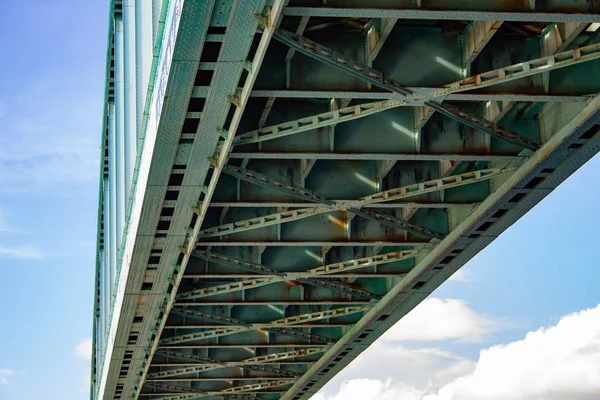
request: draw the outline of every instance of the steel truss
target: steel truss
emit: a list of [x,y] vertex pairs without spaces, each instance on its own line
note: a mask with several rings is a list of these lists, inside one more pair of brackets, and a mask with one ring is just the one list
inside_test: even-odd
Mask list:
[[293,360],[304,357],[318,354],[323,352],[325,348],[310,348],[308,349],[291,351],[279,353],[274,353],[262,356],[252,357],[237,361],[221,361],[205,357],[188,354],[167,350],[161,351],[158,355],[171,359],[186,361],[192,361],[198,364],[194,366],[170,369],[163,371],[147,374],[148,381],[159,380],[176,376],[204,372],[210,370],[224,368],[241,368],[255,371],[272,373],[292,377],[297,376],[297,373],[273,367],[268,365],[270,363],[276,363],[283,360]]
[[[409,9],[364,8],[356,1],[339,0],[334,7],[289,7],[286,0],[248,2],[232,0],[230,10],[214,2],[185,3],[172,1],[166,14],[193,10],[178,28],[182,38],[167,44],[168,32],[157,45],[159,68],[153,75],[164,87],[157,89],[164,112],[149,116],[149,125],[156,124],[156,145],[144,147],[138,172],[145,192],[134,193],[131,238],[127,232],[127,267],[118,286],[114,318],[120,328],[104,331],[107,349],[93,360],[93,400],[136,397],[158,400],[186,400],[206,398],[306,400],[345,365],[483,247],[557,185],[599,145],[586,123],[598,109],[597,85],[581,83],[567,88],[569,69],[584,71],[587,63],[600,60],[599,34],[588,23],[597,22],[600,8],[564,0],[559,13],[549,12],[547,3],[524,0],[522,5],[477,4],[470,10],[430,10],[419,0]],[[449,61],[423,65],[429,71],[444,71],[444,76],[465,77],[454,82],[420,79],[418,74],[407,74],[406,82],[393,80],[408,66],[383,63],[394,57],[391,38],[405,34],[393,28],[404,19],[442,20],[430,31],[463,29],[464,23],[450,24],[446,20],[473,20],[458,38],[459,54],[432,39],[431,49],[450,55]],[[477,72],[512,62],[511,54],[476,58],[499,47],[500,37],[519,25],[510,21],[554,21],[554,25],[527,27],[538,42],[523,44],[524,54],[539,51],[541,57],[471,75],[471,63]],[[338,29],[354,41],[350,46],[328,48],[303,36],[305,32],[320,37]],[[225,34],[193,35],[215,27],[215,14],[231,13]],[[200,62],[205,40],[220,48],[216,59]],[[293,99],[298,111],[275,103],[277,97]],[[272,82],[262,77],[282,63],[281,73]],[[160,65],[174,53],[172,76]],[[293,57],[298,52],[318,62],[307,64]],[[325,64],[347,74],[328,80],[331,70]],[[191,15],[203,17],[191,30]],[[269,47],[272,37],[287,46]],[[312,22],[311,17],[338,18]],[[235,179],[220,179],[222,171]],[[436,111],[445,117],[430,119]],[[386,67],[373,69],[374,61]],[[447,124],[446,117],[461,124]],[[340,53],[356,54],[357,60]],[[188,263],[192,257],[204,261]]]
[[161,397],[160,400],[194,400],[209,396],[220,396],[235,393],[264,393],[259,390],[274,388],[292,384],[294,380],[278,379],[261,383],[251,384],[241,386],[237,386],[218,391],[205,391],[182,386],[163,383],[159,383],[153,382],[151,386],[155,389],[160,389],[165,392],[158,394],[182,393],[169,396],[170,397]]
[[[466,91],[498,85],[533,75],[547,72],[600,58],[600,44],[595,44],[531,60],[475,75],[446,85],[441,88],[432,90],[424,96],[421,92],[417,93],[411,88],[404,87],[399,83],[386,77],[380,72],[368,66],[353,60],[301,36],[281,30],[282,34],[275,34],[275,38],[295,49],[303,48],[302,53],[326,63],[403,97],[403,100],[390,100],[357,105],[267,127],[239,135],[233,141],[234,145],[254,143],[275,139],[369,116],[379,112],[406,105],[425,105],[441,113],[466,125],[535,151],[537,145],[499,127],[493,122],[472,116],[454,106],[433,101],[432,99],[445,97]],[[337,97],[332,94],[328,97]]]
[[349,211],[364,218],[389,226],[419,235],[440,239],[444,236],[427,228],[418,226],[391,216],[372,211],[363,211],[362,207],[371,204],[398,200],[484,181],[515,171],[515,168],[493,169],[488,169],[454,175],[433,180],[401,187],[374,194],[355,201],[338,201],[326,199],[305,188],[287,184],[256,172],[230,166],[223,166],[223,172],[257,185],[281,191],[303,200],[317,202],[323,206],[319,207],[291,210],[222,225],[206,229],[200,232],[198,237],[203,238],[228,235],[249,230],[295,221],[317,215],[334,211]]
[[385,8],[351,7],[330,8],[326,7],[285,7],[284,12],[285,16],[316,17],[357,18],[387,18],[410,19],[443,20],[468,20],[472,21],[491,20],[534,22],[574,22],[593,23],[598,21],[598,15],[600,11],[597,6],[593,11],[589,9],[583,10],[574,8],[569,11],[559,12],[553,12],[547,8],[543,11],[528,6],[531,2],[525,1],[521,10],[517,11],[500,2],[491,4],[496,10],[472,10],[454,9],[436,10],[419,7],[409,8]]
[[[364,312],[369,309],[368,305],[364,306],[352,306],[298,315],[277,319],[265,324],[247,324],[237,320],[233,320],[226,317],[216,316],[210,316],[210,318],[218,318],[227,324],[235,326],[216,329],[175,336],[161,340],[160,345],[182,344],[188,342],[220,337],[243,332],[245,331],[260,330],[270,331],[283,334],[290,336],[300,337],[305,340],[311,340],[316,339],[320,341],[323,337],[317,337],[313,335],[279,328],[282,327],[326,319],[350,315]],[[190,310],[185,312],[189,314]]]
[[[387,77],[382,73],[370,67],[334,51],[313,41],[285,30],[279,30],[272,36],[277,40],[312,58],[357,77],[373,85],[397,94],[404,99],[416,101],[420,99],[418,95],[399,83]],[[494,123],[478,117],[473,116],[454,106],[426,99],[423,104],[467,126],[531,150],[536,150],[539,145],[517,134],[500,127]]]

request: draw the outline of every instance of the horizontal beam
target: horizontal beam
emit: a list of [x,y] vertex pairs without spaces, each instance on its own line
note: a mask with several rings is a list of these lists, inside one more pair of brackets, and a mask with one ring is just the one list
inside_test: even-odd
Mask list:
[[250,270],[259,272],[268,271],[268,273],[276,275],[284,280],[295,280],[301,278],[308,278],[319,277],[336,273],[341,273],[372,266],[410,259],[427,252],[427,250],[411,250],[409,251],[399,251],[367,257],[349,260],[341,262],[329,264],[310,269],[305,272],[294,272],[280,273],[267,267],[224,255],[212,252],[200,251],[194,253],[195,256],[204,260],[213,262],[245,270]]
[[[398,95],[390,92],[364,91],[300,90],[254,90],[251,95],[253,97],[267,97],[274,96],[282,98],[303,99],[309,99],[318,98],[322,99],[341,98],[348,98],[366,100],[384,100],[397,99]],[[520,93],[455,93],[448,95],[444,100],[449,101],[509,101],[532,102],[561,102],[586,103],[592,99],[593,95],[563,95]],[[427,93],[437,90],[434,88],[417,88],[411,87],[410,90],[416,93]],[[413,104],[406,103],[406,106],[422,105],[422,103],[417,102]]]
[[293,383],[293,381],[289,379],[279,379],[256,384],[249,384],[241,386],[237,386],[217,391],[207,391],[176,385],[171,385],[163,383],[154,383],[148,387],[163,390],[162,394],[169,394],[174,393],[172,397],[161,398],[161,400],[193,400],[199,398],[210,396],[220,396],[231,393],[248,393],[269,388],[284,386]]
[[[294,281],[299,283],[328,289],[346,294],[369,299],[379,299],[380,296],[345,283],[313,278],[327,275],[329,268],[339,267],[339,264],[332,264],[310,270],[306,272],[282,273],[263,265],[253,263],[216,253],[199,250],[192,254],[197,257],[206,261],[213,262],[243,270],[255,272],[262,275],[254,275],[250,279],[204,288],[196,289],[179,295],[177,299],[194,299],[224,293],[255,288],[271,283],[286,281]],[[366,266],[377,265],[411,258],[425,251],[408,251],[390,253],[372,258],[361,259],[346,261],[338,272],[345,272]]]
[[[305,324],[297,324],[288,327],[293,328],[303,329],[308,328],[322,328],[343,327],[352,326],[355,324],[344,324],[338,323],[334,324],[312,323]],[[219,327],[222,325],[210,324],[186,324],[184,325],[166,325],[164,329],[214,329]]]
[[[216,207],[221,208],[225,207],[229,208],[233,208],[237,207],[242,208],[313,208],[315,203],[301,202],[241,202],[233,201],[229,202],[217,201],[211,203],[209,207]],[[474,208],[480,203],[437,203],[433,202],[429,203],[417,202],[391,202],[389,203],[376,203],[363,206],[363,208],[422,208],[431,209],[440,208],[444,209],[455,208]],[[348,202],[351,200],[338,200],[341,203]]]
[[[249,330],[260,330],[277,334],[285,335],[291,337],[309,341],[313,343],[320,343],[324,345],[331,344],[332,339],[322,336],[313,334],[308,332],[292,330],[287,329],[288,325],[281,327],[273,327],[273,322],[261,323],[249,323],[229,317],[201,312],[195,310],[178,308],[174,310],[174,313],[181,316],[193,318],[199,320],[205,320],[235,327],[240,327]],[[222,328],[222,325],[212,330],[218,330]]]
[[[159,355],[169,358],[173,358],[178,360],[193,361],[200,363],[193,366],[180,366],[176,368],[147,374],[147,381],[157,380],[176,376],[202,372],[221,368],[242,367],[254,366],[262,364],[273,363],[282,360],[308,356],[323,352],[324,348],[319,349],[310,349],[271,354],[263,356],[253,357],[237,361],[221,361],[205,357],[171,351],[164,351]],[[297,375],[292,372],[271,367],[263,367],[259,372],[265,372],[278,373],[282,375],[292,376]],[[252,370],[258,370],[253,367]],[[235,378],[239,380],[244,378]]]
[[343,306],[350,305],[358,305],[369,304],[369,300],[335,300],[331,299],[317,300],[299,300],[295,301],[291,300],[281,300],[273,299],[275,300],[263,301],[213,301],[211,302],[203,301],[198,302],[182,301],[175,303],[179,306],[198,307],[212,307],[216,306],[247,307],[277,305],[295,305],[318,306],[326,306],[339,305]]
[[[281,318],[264,324],[248,324],[233,326],[226,326],[216,329],[174,336],[160,340],[160,345],[178,344],[195,341],[221,337],[243,332],[255,330],[269,330],[273,328],[285,327],[291,325],[332,318],[350,315],[363,312],[368,310],[368,306],[350,306],[344,307]],[[282,333],[278,328],[274,333]],[[282,334],[288,334],[288,331]]]
[[[347,73],[367,83],[396,94],[409,102],[422,98],[423,96],[412,91],[398,82],[386,76],[381,72],[342,54],[304,37],[279,28],[273,35],[273,38],[307,56],[339,70]],[[470,114],[454,106],[431,100],[426,100],[423,104],[464,125],[481,132],[534,151],[540,148],[538,144],[514,132],[499,126],[495,123]]]
[[399,200],[424,194],[453,188],[484,181],[505,174],[514,172],[516,168],[492,169],[486,169],[454,175],[392,189],[367,196],[355,201],[350,201],[343,203],[325,199],[310,190],[274,180],[268,176],[252,171],[229,166],[225,166],[222,171],[252,183],[288,193],[301,198],[318,202],[321,206],[312,208],[298,209],[276,213],[212,227],[199,232],[198,238],[207,237],[224,236],[246,231],[294,221],[334,211],[345,210],[350,211],[364,218],[376,221],[388,226],[412,233],[429,237],[440,239],[444,236],[427,228],[418,226],[385,214],[380,214],[376,212],[359,210],[362,206],[375,203]]
[[253,247],[378,247],[382,246],[399,247],[421,247],[432,246],[432,243],[428,241],[415,241],[407,242],[399,241],[374,240],[370,241],[213,241],[197,242],[197,246],[208,247],[242,247],[246,246]]
[[531,11],[524,7],[519,13],[508,8],[515,3],[497,2],[490,2],[487,10],[429,10],[420,8],[410,9],[370,8],[356,8],[342,7],[338,8],[316,7],[286,7],[283,12],[287,16],[331,17],[348,18],[387,18],[410,19],[443,20],[469,20],[473,21],[480,20],[491,20],[537,22],[577,22],[592,23],[600,20],[600,10],[596,9],[594,13],[582,13],[581,9],[574,8],[571,12],[551,12]]
[[524,156],[509,155],[473,154],[444,154],[392,153],[281,153],[257,152],[237,153],[233,152],[228,156],[232,159],[298,159],[321,160],[382,160],[405,161],[486,161],[486,162],[495,161],[502,162],[523,161],[528,158]]
[[[299,357],[303,357],[317,354],[325,351],[325,346],[320,348],[303,350],[292,351],[290,352],[274,353],[256,357],[253,357],[237,361],[229,361],[226,363],[240,363],[244,364],[276,362],[282,360]],[[198,356],[193,354],[180,353],[172,351],[163,351],[160,355],[164,357],[173,358],[179,360],[199,362],[204,362],[205,357]],[[222,361],[217,363],[223,363]]]
[[153,392],[145,393],[140,393],[139,396],[143,396],[152,400],[198,400],[203,399],[209,396],[213,399],[215,395],[220,400],[256,400],[257,398],[255,395],[275,394],[280,396],[286,392],[286,390],[251,390],[238,394],[220,394],[217,392],[197,392],[196,394],[176,390],[168,391],[157,391],[151,386],[148,387]]
[[181,344],[159,345],[157,349],[208,349],[213,348],[217,349],[221,348],[225,349],[242,348],[250,349],[263,348],[313,348],[317,347],[320,348],[324,346],[320,344],[294,343],[274,343],[250,343],[228,344]]
[[[273,376],[235,376],[213,377],[185,377],[177,376],[174,378],[160,378],[146,379],[146,382],[201,382],[230,381],[256,381],[273,380],[282,377],[274,374]],[[270,368],[268,369],[278,370],[274,368]],[[247,367],[239,367],[245,369]],[[298,372],[296,376],[300,375]],[[248,369],[253,371],[253,369]],[[155,366],[154,364],[151,366]]]
[[[191,362],[153,362],[152,365],[154,367],[178,367],[195,366],[199,363]],[[311,364],[315,361],[303,360],[298,360],[294,361],[279,361],[275,363],[278,365],[296,365],[294,364],[302,365]],[[349,324],[344,326],[350,326]]]
[[[222,170],[228,174],[261,187],[265,187],[283,192],[304,200],[313,201],[327,209],[304,209],[306,217],[331,211],[340,210],[349,211],[363,218],[397,229],[416,234],[433,238],[442,239],[443,235],[425,227],[419,226],[386,214],[381,214],[374,211],[364,211],[356,208],[357,202],[350,202],[346,205],[325,198],[304,187],[288,184],[251,170],[225,165]],[[283,211],[283,212],[211,228],[206,231],[214,235],[224,235],[231,230],[246,230],[258,228],[271,221],[279,220],[283,223],[300,219],[294,215],[301,210]]]
[[[280,275],[270,275],[248,274],[234,274],[230,273],[226,274],[218,274],[210,273],[208,274],[194,274],[184,275],[183,279],[248,279],[261,277],[270,278],[276,278]],[[373,273],[369,274],[345,273],[347,274],[337,274],[320,276],[320,279],[324,279],[328,278],[332,279],[355,278],[378,278],[399,277],[403,274],[395,274],[387,273],[377,274]]]
[[[336,206],[307,208],[280,212],[226,224],[216,226],[200,231],[197,238],[205,238],[229,235],[270,226],[283,224],[318,215],[341,210],[346,208],[345,204],[340,204]],[[399,219],[386,214],[382,214],[372,211],[363,211],[354,207],[360,206],[361,200],[348,203],[347,210],[357,214],[364,218],[378,222],[384,225],[389,226],[408,232],[437,239],[441,239],[443,235],[430,229],[413,224]],[[408,196],[417,196],[412,191]],[[261,284],[268,284],[268,282],[264,282]]]

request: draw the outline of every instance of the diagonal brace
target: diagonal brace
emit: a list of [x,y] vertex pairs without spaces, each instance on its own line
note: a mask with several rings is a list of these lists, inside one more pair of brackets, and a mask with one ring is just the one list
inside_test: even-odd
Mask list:
[[[282,273],[262,265],[247,262],[205,251],[200,250],[193,253],[195,257],[208,261],[216,262],[223,265],[231,266],[265,275],[269,275],[273,280],[268,283],[288,280],[310,285],[316,287],[325,288],[347,294],[356,296],[360,298],[373,299],[380,299],[381,296],[359,288],[337,281],[332,281],[313,278],[311,275],[301,274],[299,278],[297,274]],[[193,297],[185,297],[185,299],[203,297],[204,288],[187,293],[193,293]],[[249,287],[245,287],[243,290]]]
[[[338,69],[346,72],[364,81],[397,94],[402,98],[410,102],[416,102],[422,99],[410,89],[387,77],[383,73],[356,61],[304,37],[279,28],[272,37],[305,55]],[[477,130],[534,151],[540,148],[538,144],[517,134],[499,126],[493,122],[469,114],[453,106],[430,100],[426,100],[423,104],[458,122]]]
[[[219,337],[252,330],[266,330],[300,324],[308,322],[344,316],[363,312],[368,310],[371,305],[363,306],[351,306],[339,308],[282,318],[263,324],[246,324],[240,321],[236,321],[237,326],[225,327],[218,329],[204,331],[170,337],[160,341],[160,345],[185,343],[187,342]],[[287,335],[289,330],[285,330],[278,329],[280,333]],[[303,334],[313,336],[312,334],[300,333]],[[304,339],[310,340],[307,335]],[[187,309],[186,313],[191,313]],[[233,325],[233,321],[228,323]],[[220,318],[224,317],[216,316]]]
[[[382,224],[388,226],[412,233],[434,238],[442,239],[443,235],[430,229],[423,227],[374,211],[365,212],[356,207],[352,207],[352,204],[329,200],[305,188],[292,185],[273,179],[265,175],[249,170],[227,165],[223,167],[223,172],[240,179],[260,186],[280,191],[301,199],[318,203],[325,207],[331,207],[328,209],[320,209],[316,208],[310,209],[306,209],[306,217],[331,211],[342,210],[347,210],[362,217]],[[281,218],[292,221],[301,218],[291,219],[294,211],[289,211],[281,213]],[[251,222],[241,226],[246,226],[253,223]],[[270,219],[277,219],[275,216]],[[222,226],[224,231],[226,226]]]

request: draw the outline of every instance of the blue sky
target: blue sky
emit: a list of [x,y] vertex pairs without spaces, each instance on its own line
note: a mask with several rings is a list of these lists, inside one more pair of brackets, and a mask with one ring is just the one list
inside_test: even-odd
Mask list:
[[91,335],[99,151],[102,110],[108,5],[105,0],[18,0],[0,0],[0,53],[4,55],[0,67],[0,202],[0,399],[82,399],[87,397],[86,383],[89,369],[89,360],[76,356],[75,347]]
[[[89,364],[84,343],[91,335],[94,262],[100,137],[104,80],[107,0],[0,0],[0,54],[4,55],[0,68],[0,241],[0,400],[58,399],[86,399]],[[592,311],[560,320],[564,315],[597,306],[600,301],[600,252],[596,227],[600,225],[600,186],[596,184],[600,166],[600,158],[596,157],[465,267],[464,272],[436,292],[433,299],[416,309],[402,329],[395,332],[332,382],[318,397],[329,400],[345,397],[341,384],[382,389],[380,399],[410,391],[416,400],[423,398],[423,376],[439,377],[438,388],[473,373],[482,349],[523,340],[528,332],[557,325],[538,334],[547,338],[576,326],[575,330],[597,332],[596,336],[579,339],[582,347],[600,342],[600,327]],[[377,377],[368,376],[369,358],[383,349],[397,355],[389,364],[410,360],[405,369],[384,368]],[[443,327],[437,326],[428,342],[417,342],[411,332],[424,332],[431,327],[431,315],[452,316]],[[524,342],[524,347],[537,337],[531,333]],[[485,350],[481,355],[494,355],[496,350]],[[408,366],[421,376],[409,376]],[[600,360],[591,366],[600,371]]]

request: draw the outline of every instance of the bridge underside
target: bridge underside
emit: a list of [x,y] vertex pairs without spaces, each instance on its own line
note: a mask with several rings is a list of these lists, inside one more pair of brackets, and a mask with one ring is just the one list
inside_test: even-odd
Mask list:
[[133,254],[105,398],[180,399],[308,399],[364,349],[599,150],[598,120],[600,61],[599,30],[587,1],[555,0],[536,7],[535,1],[328,1],[325,9],[319,1],[184,1]]

